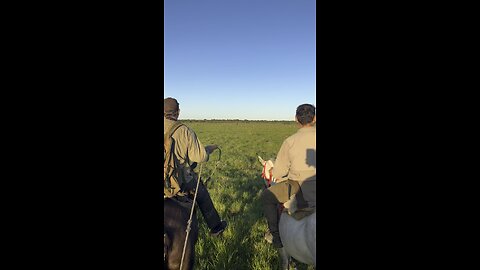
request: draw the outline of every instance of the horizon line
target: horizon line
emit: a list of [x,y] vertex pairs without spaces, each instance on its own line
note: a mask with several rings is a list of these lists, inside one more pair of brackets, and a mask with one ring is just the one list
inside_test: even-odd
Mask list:
[[295,122],[294,120],[286,119],[249,119],[231,118],[211,118],[209,119],[205,118],[199,119],[201,118],[186,118],[184,119],[179,119],[177,120],[184,121],[188,121],[192,120],[196,121],[211,120],[224,120],[229,121],[227,120],[234,121],[288,121]]

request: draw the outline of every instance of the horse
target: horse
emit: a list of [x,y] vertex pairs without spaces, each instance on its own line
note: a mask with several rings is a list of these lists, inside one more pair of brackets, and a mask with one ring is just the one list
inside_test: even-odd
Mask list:
[[184,245],[186,237],[186,231],[193,201],[185,199],[167,198],[164,201],[164,270],[189,270],[193,269],[195,256],[195,243],[197,242],[199,229],[195,209],[192,217],[191,230],[189,233],[188,241],[185,250],[185,254],[182,269],[180,269]]
[[[281,254],[281,260],[282,270],[288,270],[291,257],[295,258],[298,261],[316,267],[316,210],[315,212],[302,219],[298,220],[284,212],[280,215],[279,226],[279,232],[282,243],[287,254]],[[276,181],[270,173],[270,170],[274,165],[271,160],[265,161],[259,155],[258,158],[263,167],[262,177],[265,181],[265,186],[266,188]],[[296,211],[296,206],[295,195],[290,200],[284,204],[290,214]]]

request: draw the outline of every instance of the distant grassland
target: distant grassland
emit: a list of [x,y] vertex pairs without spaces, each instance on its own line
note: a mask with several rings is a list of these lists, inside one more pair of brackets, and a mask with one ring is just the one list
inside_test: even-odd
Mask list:
[[[195,269],[277,269],[279,263],[277,257],[275,249],[262,238],[267,227],[259,198],[260,193],[263,188],[263,181],[261,177],[262,167],[258,161],[257,154],[266,159],[275,157],[284,139],[296,132],[298,127],[295,122],[241,121],[201,121],[183,120],[183,122],[195,131],[202,144],[217,144],[221,149],[221,159],[213,176],[207,186],[221,218],[227,220],[229,225],[222,237],[215,238],[210,236],[206,225],[199,210],[197,214],[200,224],[199,238],[196,247]],[[209,162],[203,165],[202,176],[204,180],[211,174],[220,155],[217,149],[211,156]],[[299,269],[307,269],[306,265],[300,265]]]

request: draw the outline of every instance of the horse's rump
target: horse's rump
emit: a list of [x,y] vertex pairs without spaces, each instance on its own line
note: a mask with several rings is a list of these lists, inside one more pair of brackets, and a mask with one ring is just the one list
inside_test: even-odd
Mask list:
[[[185,242],[186,236],[187,223],[189,219],[192,204],[191,202],[181,201],[174,199],[164,199],[164,249],[165,265],[166,269],[179,269],[181,262],[183,247]],[[198,222],[196,218],[196,214],[194,212],[192,219],[191,228],[185,252],[185,258],[183,264],[187,266],[185,269],[192,269],[194,260],[194,246],[198,236]]]
[[300,220],[297,220],[286,213],[282,213],[279,223],[280,236],[283,244],[288,254],[303,263],[316,265],[316,211],[314,213]]

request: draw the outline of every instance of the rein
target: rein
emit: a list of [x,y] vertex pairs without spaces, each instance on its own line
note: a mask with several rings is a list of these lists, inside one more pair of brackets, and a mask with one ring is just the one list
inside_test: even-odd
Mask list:
[[182,253],[181,263],[180,266],[180,270],[182,270],[183,263],[187,244],[189,235],[191,228],[191,224],[194,210],[195,206],[196,199],[198,191],[199,184],[201,180],[201,176],[203,165],[203,163],[201,163],[200,166],[199,178],[197,182],[196,188],[193,201],[189,219],[187,223],[186,236]]
[[[195,206],[195,204],[197,196],[199,184],[201,181],[201,177],[203,165],[201,162],[200,167],[199,176],[196,187],[193,201],[189,219],[187,223],[186,236],[182,253],[181,263],[180,266],[180,270],[182,270],[183,263],[187,244],[189,235],[191,229],[191,225]],[[217,148],[219,151],[219,157],[214,168],[211,175],[209,176],[205,182],[205,186],[210,179],[213,175],[220,161],[221,157],[221,149]]]

